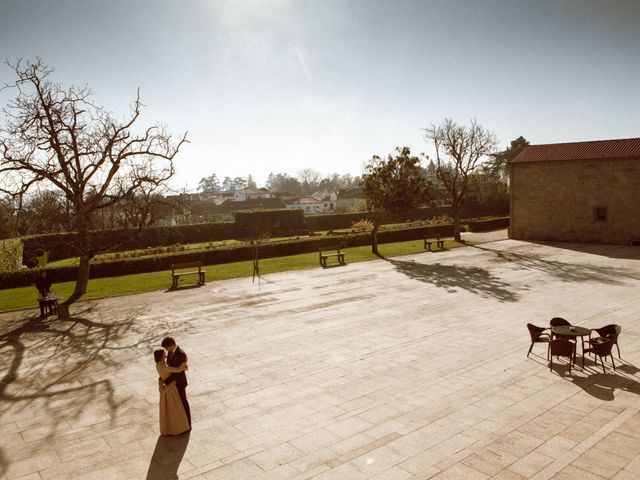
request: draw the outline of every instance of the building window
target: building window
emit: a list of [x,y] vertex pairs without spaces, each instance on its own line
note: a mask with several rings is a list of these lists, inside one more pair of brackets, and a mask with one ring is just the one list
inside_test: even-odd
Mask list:
[[607,206],[594,206],[593,209],[593,221],[596,222],[606,222],[607,220],[608,215]]

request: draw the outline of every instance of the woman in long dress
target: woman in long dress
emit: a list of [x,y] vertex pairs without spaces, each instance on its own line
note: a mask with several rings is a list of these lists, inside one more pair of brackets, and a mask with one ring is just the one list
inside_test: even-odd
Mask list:
[[171,374],[183,371],[188,369],[186,362],[178,367],[171,367],[166,364],[166,352],[162,349],[154,351],[154,358],[156,362],[156,368],[160,378],[159,382],[160,398],[160,435],[178,435],[187,432],[190,428],[186,414],[174,381],[165,382]]

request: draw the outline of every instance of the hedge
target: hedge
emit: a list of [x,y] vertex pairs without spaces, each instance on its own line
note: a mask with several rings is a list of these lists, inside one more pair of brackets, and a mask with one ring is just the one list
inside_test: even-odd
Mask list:
[[[363,219],[371,218],[371,212],[360,212],[354,213],[332,214],[305,216],[305,225],[307,229],[314,231],[330,230],[334,229],[349,228],[353,223]],[[409,212],[404,216],[390,215],[384,219],[386,223],[394,223],[404,221],[426,220],[437,217],[450,215],[451,211],[450,207],[430,207],[428,208],[420,208],[413,211]]]
[[[206,251],[192,252],[179,252],[151,257],[113,260],[92,264],[90,278],[112,277],[147,272],[168,270],[171,264],[201,260],[205,265],[212,265],[251,260],[253,256],[252,246],[247,245],[214,248]],[[260,258],[271,258],[312,252],[316,252],[319,246],[338,241],[347,247],[370,245],[371,241],[370,232],[327,236],[315,236],[293,240],[266,243],[260,246]],[[427,226],[382,230],[378,234],[378,243],[387,243],[421,239],[426,235],[430,237],[453,235],[453,225]],[[33,284],[35,272],[31,269],[7,273],[0,273],[0,289],[21,287]],[[50,269],[54,282],[74,281],[77,274],[77,265]]]
[[[301,227],[311,231],[319,231],[348,228],[356,221],[371,217],[371,212],[304,216],[302,210],[269,210],[252,212],[237,212],[235,222],[217,222],[147,228],[141,231],[121,229],[115,230],[93,231],[90,236],[97,252],[115,252],[178,244],[200,243],[243,238],[248,236],[248,228],[254,228],[255,222],[259,222],[261,230],[267,228],[264,222],[273,221],[268,230],[282,235],[301,234]],[[62,233],[35,235],[23,238],[23,265],[31,258],[39,255],[41,251],[50,251],[49,260],[54,261],[78,256],[78,237],[76,233]],[[428,220],[432,218],[450,215],[450,207],[428,207],[416,209],[404,216],[389,216],[385,220],[388,224],[404,221]],[[479,206],[463,209],[463,215],[468,218],[490,215],[498,213]]]
[[[113,245],[117,247],[105,249],[110,252],[133,250],[159,246],[228,240],[242,236],[242,232],[237,229],[233,222],[218,222],[187,225],[152,227],[140,231],[126,230],[122,229],[116,230],[95,231],[91,233],[92,242],[96,245],[96,251],[100,251],[106,246]],[[49,260],[54,261],[78,256],[78,236],[75,232],[67,233],[47,234],[24,237],[23,242],[23,264],[31,257],[37,256],[39,250],[50,251]]]
[[504,228],[508,228],[510,224],[510,217],[500,217],[500,218],[472,221],[467,222],[470,232],[478,232],[494,230]]
[[264,233],[295,232],[303,231],[304,225],[304,211],[297,209],[280,209],[274,210],[240,211],[235,213],[235,227],[249,235],[259,235]]

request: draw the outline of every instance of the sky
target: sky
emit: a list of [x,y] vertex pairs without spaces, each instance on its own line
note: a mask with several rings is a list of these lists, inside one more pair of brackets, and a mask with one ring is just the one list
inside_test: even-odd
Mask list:
[[[496,135],[501,150],[520,135],[534,144],[640,137],[640,1],[560,0],[421,0],[0,0],[0,58],[34,60],[37,56],[55,69],[52,79],[64,85],[87,85],[95,92],[94,101],[124,119],[139,87],[145,107],[140,122],[145,125],[163,124],[176,136],[188,131],[189,143],[178,154],[172,188],[195,192],[200,178],[214,174],[220,178],[252,175],[260,187],[270,172],[294,175],[307,167],[326,175],[333,173],[359,175],[372,155],[386,156],[397,146],[409,146],[413,152],[433,156],[432,147],[424,140],[423,129],[448,117],[462,124],[473,119]],[[12,70],[1,65],[0,84],[12,81]],[[0,92],[1,105],[9,99],[7,90]]]

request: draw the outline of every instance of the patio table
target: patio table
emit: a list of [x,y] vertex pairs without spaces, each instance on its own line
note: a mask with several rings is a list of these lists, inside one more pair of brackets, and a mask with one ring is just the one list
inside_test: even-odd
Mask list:
[[583,327],[575,326],[561,325],[563,326],[555,326],[551,328],[552,333],[566,338],[569,337],[576,339],[579,337],[581,338],[581,342],[582,354],[584,357],[584,337],[590,335],[591,329]]

